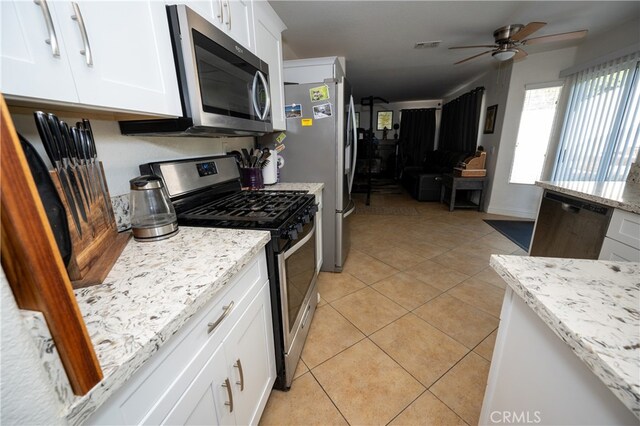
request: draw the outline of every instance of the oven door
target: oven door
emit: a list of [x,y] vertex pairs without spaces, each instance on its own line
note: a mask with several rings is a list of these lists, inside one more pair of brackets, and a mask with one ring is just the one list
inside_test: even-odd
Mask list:
[[317,302],[317,289],[316,284],[317,276],[316,261],[317,257],[315,239],[315,218],[305,225],[296,242],[287,250],[278,255],[278,263],[283,319],[282,323],[285,348],[285,366],[288,383],[292,377],[300,355]]

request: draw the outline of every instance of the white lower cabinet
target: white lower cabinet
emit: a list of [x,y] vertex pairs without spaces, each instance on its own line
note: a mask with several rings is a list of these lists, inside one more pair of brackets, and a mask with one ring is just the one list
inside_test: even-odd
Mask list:
[[624,261],[640,262],[640,215],[618,209],[615,209],[610,221],[606,236],[603,243],[599,256],[599,260]]
[[222,344],[209,359],[204,367],[162,424],[229,424],[248,425],[257,423],[267,400],[275,378],[275,368],[271,357],[266,355],[273,353],[273,340],[270,336],[271,320],[268,282],[267,282]]
[[265,252],[261,250],[225,287],[217,297],[198,312],[148,360],[139,369],[128,381],[87,420],[86,424],[208,424],[237,424],[241,425],[256,424],[260,419],[276,377],[270,295]]

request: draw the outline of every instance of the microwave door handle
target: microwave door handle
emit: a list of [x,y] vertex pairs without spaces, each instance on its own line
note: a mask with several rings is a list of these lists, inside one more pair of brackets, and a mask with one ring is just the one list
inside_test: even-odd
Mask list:
[[261,113],[258,106],[257,99],[257,90],[258,78],[259,71],[256,71],[256,74],[254,75],[252,87],[252,102],[254,110],[257,116],[257,117],[261,119]]
[[256,74],[257,74],[265,88],[266,100],[264,111],[262,115],[260,117],[261,120],[265,120],[270,110],[271,106],[271,101],[270,90],[269,85],[263,73],[259,71],[258,70]]

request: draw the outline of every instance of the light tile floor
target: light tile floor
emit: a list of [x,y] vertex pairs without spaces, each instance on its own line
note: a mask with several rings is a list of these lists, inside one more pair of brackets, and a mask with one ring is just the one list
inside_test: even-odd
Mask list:
[[489,265],[490,254],[527,254],[484,222],[485,218],[508,218],[466,210],[448,211],[445,205],[437,203],[418,203],[405,194],[373,194],[371,205],[375,214],[367,214],[361,200],[352,221],[352,248],[343,272],[339,274],[320,273],[319,291],[322,298],[313,320],[291,390],[287,392],[273,391],[260,423],[264,425],[325,425],[340,424],[363,425],[391,424],[396,425],[477,425],[497,331],[505,284]]

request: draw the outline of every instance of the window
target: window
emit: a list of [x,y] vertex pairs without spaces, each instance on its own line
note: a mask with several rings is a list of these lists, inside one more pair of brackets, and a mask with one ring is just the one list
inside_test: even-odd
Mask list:
[[532,88],[527,88],[525,92],[525,99],[518,132],[513,163],[509,182],[520,184],[534,184],[541,176],[552,129],[558,100],[562,88],[561,84],[554,83],[542,86],[538,85]]
[[640,98],[638,62],[640,54],[636,53],[607,63],[578,72],[568,77],[568,85],[570,92],[552,179],[568,181],[625,181],[631,165],[637,157],[640,144]]

